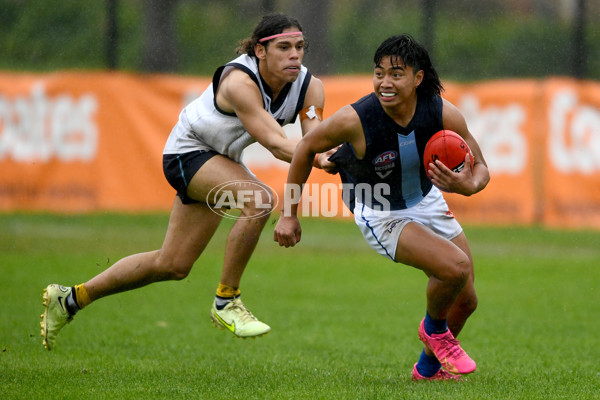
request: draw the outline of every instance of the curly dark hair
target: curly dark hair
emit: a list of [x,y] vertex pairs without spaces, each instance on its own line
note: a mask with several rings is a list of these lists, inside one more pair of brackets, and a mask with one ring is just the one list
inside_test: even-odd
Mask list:
[[439,95],[444,89],[440,81],[438,74],[432,64],[428,52],[424,47],[408,34],[402,34],[389,37],[377,49],[374,56],[374,61],[375,65],[379,65],[384,57],[391,56],[393,63],[400,63],[413,68],[415,72],[423,70],[424,74],[423,81],[417,88],[417,94],[430,95]]
[[[254,49],[255,46],[261,38],[263,38],[281,33],[286,29],[291,28],[296,28],[302,32],[302,28],[298,20],[292,17],[279,13],[264,15],[255,28],[250,38],[243,39],[239,42],[239,46],[236,50],[237,54],[247,54],[251,56],[255,56]],[[270,40],[262,43],[267,47]]]

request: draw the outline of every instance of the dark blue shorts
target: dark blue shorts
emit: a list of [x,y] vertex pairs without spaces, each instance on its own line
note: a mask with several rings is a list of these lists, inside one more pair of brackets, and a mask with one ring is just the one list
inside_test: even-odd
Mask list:
[[200,201],[193,199],[187,195],[187,190],[189,183],[198,170],[210,159],[219,153],[211,150],[203,151],[199,150],[181,154],[167,154],[163,155],[163,171],[166,178],[170,185],[175,189],[183,204],[188,204],[199,203]]

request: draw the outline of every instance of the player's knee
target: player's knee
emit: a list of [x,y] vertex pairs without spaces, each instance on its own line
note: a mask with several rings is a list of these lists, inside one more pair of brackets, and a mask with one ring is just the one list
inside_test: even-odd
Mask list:
[[161,276],[161,280],[181,280],[187,277],[192,269],[193,263],[185,260],[169,259],[165,259],[161,257],[157,261],[156,268]]
[[185,278],[189,275],[189,273],[191,270],[191,266],[185,265],[181,265],[175,264],[170,267],[168,271],[168,279],[171,280],[181,280]]
[[462,288],[466,284],[468,280],[472,269],[470,260],[464,253],[460,252],[454,257],[448,259],[446,267],[444,269],[444,280],[449,284],[458,288]]

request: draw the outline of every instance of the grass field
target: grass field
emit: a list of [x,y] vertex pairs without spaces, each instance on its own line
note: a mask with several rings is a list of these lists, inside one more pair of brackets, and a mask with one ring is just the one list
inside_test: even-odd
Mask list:
[[166,282],[103,299],[80,313],[61,333],[54,351],[44,351],[39,334],[42,289],[50,282],[71,285],[85,281],[122,256],[160,247],[168,218],[164,215],[96,215],[71,217],[44,215],[0,215],[0,261],[2,289],[0,293],[0,399],[527,399],[598,399],[600,388],[600,231],[553,231],[536,228],[465,228],[475,257],[479,307],[460,336],[463,346],[478,363],[478,370],[465,382],[412,382],[409,375],[421,349],[416,330],[425,310],[423,273],[402,265],[395,265],[369,249],[352,222],[312,219],[303,221],[304,239],[295,249],[280,249],[272,240],[272,226],[268,226],[241,284],[245,303],[261,319],[271,325],[273,331],[263,338],[242,340],[213,327],[207,315],[219,279],[225,236],[230,221],[225,221],[188,278],[179,282]]

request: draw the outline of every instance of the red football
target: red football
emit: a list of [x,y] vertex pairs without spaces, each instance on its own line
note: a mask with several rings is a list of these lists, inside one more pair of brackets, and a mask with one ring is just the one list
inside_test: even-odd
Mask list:
[[447,130],[441,130],[431,137],[426,145],[424,152],[423,159],[425,171],[429,171],[429,163],[434,163],[434,161],[439,159],[445,166],[455,172],[460,172],[464,167],[464,162],[466,154],[470,154],[471,166],[473,168],[473,155],[469,147],[462,137],[453,131]]

